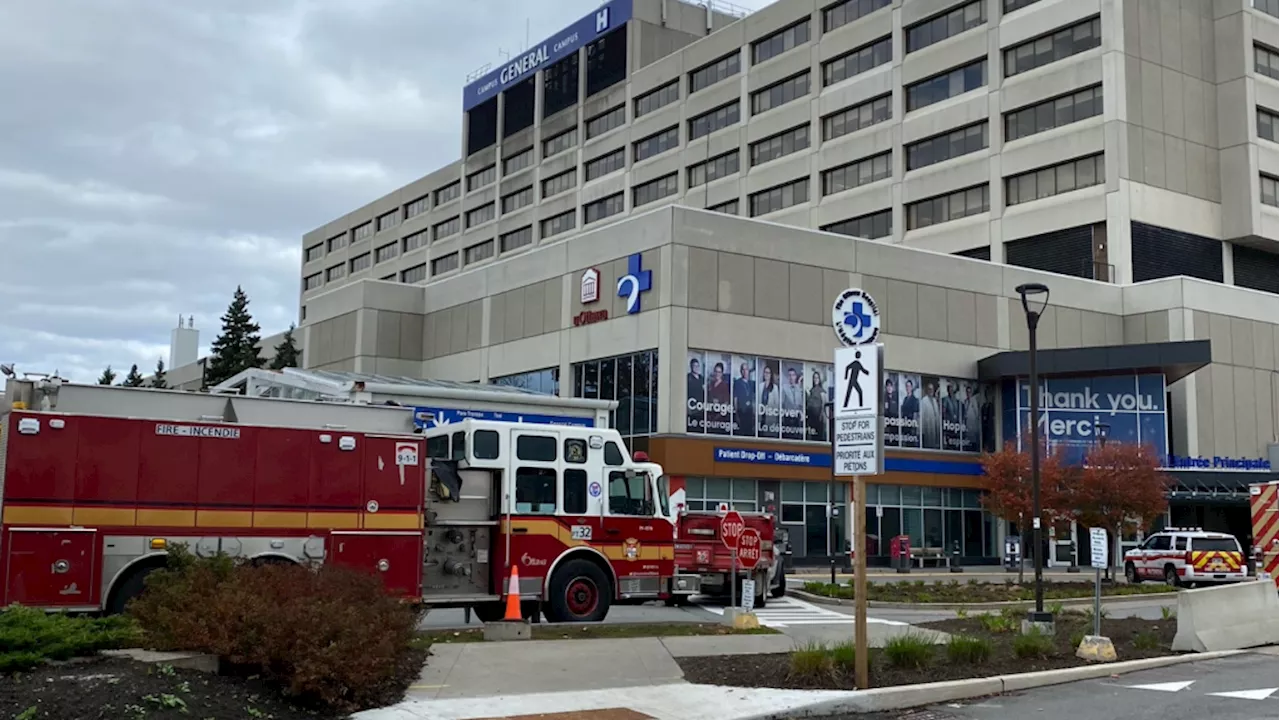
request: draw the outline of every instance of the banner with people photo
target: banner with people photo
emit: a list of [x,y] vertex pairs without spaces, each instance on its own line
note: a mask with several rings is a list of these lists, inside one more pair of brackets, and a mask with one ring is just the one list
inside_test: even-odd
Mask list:
[[990,391],[976,381],[942,376],[892,371],[886,371],[882,397],[885,435],[884,446],[896,448],[980,452],[985,448],[983,441],[984,434],[994,439],[994,403]]
[[696,350],[689,350],[686,367],[686,432],[696,434],[822,442],[828,442],[829,404],[834,394],[834,377],[832,364]]

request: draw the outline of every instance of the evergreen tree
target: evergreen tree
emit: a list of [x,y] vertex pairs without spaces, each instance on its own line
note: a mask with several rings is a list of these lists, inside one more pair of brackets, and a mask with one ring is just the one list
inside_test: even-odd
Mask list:
[[263,363],[258,350],[260,326],[254,322],[248,309],[249,299],[239,285],[226,312],[222,317],[222,332],[212,343],[211,352],[205,375],[205,386],[214,386],[249,368],[261,368]]
[[164,360],[162,358],[158,360],[151,384],[151,387],[158,389],[163,389],[167,388],[166,371]]
[[133,364],[121,384],[126,387],[143,387],[143,376],[139,373],[137,364]]
[[102,385],[112,385],[115,381],[117,374],[108,364],[97,381],[97,384]]
[[297,327],[292,323],[289,328],[284,334],[282,340],[274,349],[274,356],[269,366],[271,370],[280,370],[286,368],[297,368],[301,361],[301,353],[295,342],[294,332]]

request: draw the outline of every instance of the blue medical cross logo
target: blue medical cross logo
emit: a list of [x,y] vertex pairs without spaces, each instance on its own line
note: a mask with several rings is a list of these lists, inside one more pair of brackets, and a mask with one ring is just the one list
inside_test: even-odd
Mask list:
[[872,322],[872,317],[870,311],[861,300],[856,300],[851,303],[851,308],[845,315],[844,320],[844,324],[850,328],[851,336],[859,339],[870,326]]
[[637,314],[641,309],[641,293],[647,292],[651,289],[652,281],[652,271],[642,268],[642,256],[639,252],[628,257],[628,274],[619,279],[617,287],[617,296],[627,300],[627,314]]

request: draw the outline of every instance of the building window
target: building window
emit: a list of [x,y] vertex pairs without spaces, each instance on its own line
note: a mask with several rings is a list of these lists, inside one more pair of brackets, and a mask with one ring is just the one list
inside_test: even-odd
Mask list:
[[468,175],[466,179],[467,183],[467,190],[471,191],[489,184],[495,181],[496,177],[496,165],[491,165]]
[[927,199],[906,205],[906,229],[911,231],[989,211],[989,186],[982,185]]
[[822,65],[824,86],[829,86],[892,61],[892,49],[891,38],[887,36],[827,62]]
[[382,263],[394,259],[399,255],[400,245],[397,241],[380,246],[376,249],[374,259],[375,263]]
[[1257,133],[1260,138],[1273,142],[1277,142],[1277,127],[1280,116],[1274,111],[1269,110],[1262,107],[1257,107]]
[[1004,0],[1004,14],[1009,14],[1015,11],[1039,2],[1041,0]]
[[323,282],[323,277],[321,273],[315,273],[304,278],[304,291],[308,291],[316,289],[322,286]]
[[924,139],[906,146],[906,167],[908,171],[938,163],[988,148],[988,120],[978,123]]
[[470,210],[466,213],[466,227],[471,228],[492,220],[496,217],[495,205],[491,202],[477,208]]
[[740,53],[736,49],[734,52],[689,73],[689,92],[693,93],[710,86],[737,74],[740,70]]
[[398,225],[400,218],[400,210],[395,210],[384,214],[377,218],[377,231],[380,232]]
[[1254,48],[1255,62],[1255,71],[1260,74],[1273,79],[1280,79],[1280,54],[1275,50],[1260,44],[1255,44]]
[[634,145],[634,161],[639,162],[679,146],[679,126],[673,126],[664,130],[637,141]]
[[346,264],[345,263],[328,267],[325,272],[326,282],[332,282],[346,276]]
[[424,213],[428,210],[429,198],[425,195],[406,204],[404,210],[404,216],[406,220]]
[[396,281],[396,273],[393,272],[387,275],[383,276],[378,279],[381,281],[388,281],[392,282]]
[[829,32],[854,21],[875,11],[890,5],[892,0],[845,0],[823,10],[823,22],[824,32]]
[[322,258],[324,254],[324,243],[320,243],[307,248],[305,252],[305,262],[311,262]]
[[869,557],[888,557],[891,540],[898,535],[907,535],[912,548],[920,547],[949,553],[956,549],[964,558],[991,558],[1001,554],[997,540],[1000,521],[982,509],[981,491],[973,489],[867,484],[867,553]]
[[781,81],[756,92],[751,95],[751,109],[753,115],[762,113],[808,95],[810,89],[809,85],[810,77],[809,70]]
[[543,146],[543,158],[548,158],[573,147],[577,146],[576,127],[567,131],[558,134],[544,141]]
[[492,385],[519,389],[540,394],[555,396],[559,395],[559,367],[543,369],[493,378],[489,381]]
[[369,269],[372,265],[372,254],[367,252],[353,258],[350,262],[350,271],[352,274]]
[[449,202],[460,197],[461,191],[461,186],[460,182],[456,181],[434,192],[434,204],[438,206],[444,203]]
[[402,240],[403,247],[401,252],[407,253],[426,246],[428,241],[427,231],[423,230],[407,236]]
[[829,195],[858,187],[891,177],[892,173],[891,152],[886,152],[824,171],[822,175],[823,195]]
[[638,207],[677,194],[679,189],[677,172],[670,174],[633,187],[633,208]]
[[421,282],[425,280],[427,276],[426,264],[422,263],[411,267],[405,270],[400,273],[400,283],[411,284]]
[[1103,113],[1103,90],[1100,84],[1012,111],[1005,114],[1005,141],[1012,141],[1099,115]]
[[983,59],[951,70],[907,86],[906,90],[907,98],[906,103],[908,112],[928,106],[985,86],[987,82],[987,61]]
[[752,144],[749,148],[752,166],[759,165],[808,148],[810,144],[809,137],[809,125],[804,124]]
[[679,101],[679,81],[673,81],[665,85],[636,98],[634,102],[634,114],[637,118],[673,103]]
[[543,106],[544,118],[549,117],[575,104],[578,100],[580,89],[579,54],[572,51],[568,56],[543,70]]
[[610,423],[623,437],[652,434],[657,431],[659,406],[658,390],[659,359],[657,350],[653,350],[599,360],[593,360],[573,364],[573,397],[591,399],[614,400],[618,402],[617,410],[611,411]]
[[1006,205],[1010,206],[1024,203],[1104,183],[1105,179],[1104,155],[1098,154],[1087,157],[1005,178],[1006,194]]
[[551,177],[543,181],[542,186],[542,197],[545,199],[566,191],[573,189],[576,185],[576,169],[572,169]]
[[509,232],[502,234],[499,238],[500,252],[505,253],[532,244],[533,240],[533,231],[532,226],[525,226],[525,227]]
[[757,501],[757,481],[753,479],[711,477],[707,478],[695,477],[686,477],[685,482],[686,508],[691,511],[701,511],[705,510],[716,511],[721,504],[727,504],[732,510],[740,512],[756,512],[758,508]]
[[532,164],[533,158],[533,148],[526,148],[526,149],[508,157],[503,160],[503,176],[512,174],[528,167]]
[[451,236],[457,234],[461,228],[459,216],[455,216],[432,227],[433,240],[437,241]]
[[810,38],[810,20],[806,17],[804,20],[753,43],[751,48],[753,64],[758,64],[773,58],[808,42]]
[[431,272],[432,276],[437,276],[450,271],[456,270],[459,266],[459,256],[457,252],[453,252],[435,259],[431,260]]
[[935,16],[906,28],[906,53],[912,53],[979,26],[986,22],[986,0],[975,1]]
[[532,204],[534,195],[533,187],[530,186],[501,197],[502,214],[506,214],[522,208]]
[[623,212],[624,208],[624,197],[622,193],[618,193],[587,204],[583,206],[584,214],[584,226]]
[[690,188],[697,187],[717,179],[737,174],[739,170],[739,150],[734,150],[688,168],[688,184]]
[[806,177],[753,194],[749,197],[751,216],[756,217],[808,202],[808,191],[809,179]]
[[612,109],[587,120],[585,126],[585,135],[588,140],[622,126],[626,123],[626,110],[625,105],[620,105]]
[[585,181],[590,181],[624,168],[626,163],[624,149],[619,149],[586,162],[585,167]]
[[1014,46],[1004,50],[1004,67],[1005,77],[1011,77],[1052,63],[1099,46],[1101,42],[1101,19],[1096,17]]
[[467,247],[464,251],[464,256],[465,264],[470,265],[493,257],[495,253],[495,243],[492,239]]
[[541,237],[544,239],[572,230],[576,227],[576,208],[541,221],[540,226]]
[[374,227],[373,222],[367,222],[353,229],[352,234],[352,244],[361,242],[371,237],[374,233]]
[[892,118],[891,95],[883,95],[837,112],[822,119],[823,140],[831,140]]
[[1280,17],[1280,0],[1252,0],[1252,7],[1260,11],[1273,17]]
[[859,238],[874,239],[891,236],[892,232],[892,212],[889,208],[885,210],[838,222],[821,228],[825,231]]
[[346,247],[348,243],[347,235],[345,233],[331,238],[327,241],[327,246],[328,252],[332,253],[336,250]]
[[731,215],[739,215],[739,201],[736,199],[722,203],[707,207],[707,211]]
[[740,118],[740,103],[737,99],[732,102],[724,105],[689,120],[689,137],[690,141],[710,134],[716,131],[730,126],[739,122]]
[[1277,178],[1266,174],[1260,174],[1260,202],[1264,205],[1277,207]]

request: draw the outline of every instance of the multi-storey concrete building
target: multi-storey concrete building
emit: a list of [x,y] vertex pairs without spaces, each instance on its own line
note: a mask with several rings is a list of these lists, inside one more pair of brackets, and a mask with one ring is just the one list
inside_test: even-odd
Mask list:
[[616,0],[465,89],[461,159],[305,235],[301,312],[315,293],[363,278],[422,284],[543,245],[669,202],[1121,284],[1179,274],[1275,292],[1277,284],[1277,21],[1269,0],[783,0],[741,19],[674,0]]
[[[1275,477],[1277,372],[1277,22],[1273,0],[783,0],[741,19],[675,0],[615,0],[465,89],[461,159],[304,236],[300,333],[307,367],[362,378],[378,375],[514,385],[563,396],[617,401],[612,423],[668,470],[690,508],[726,502],[744,509],[775,508],[802,557],[840,553],[850,530],[844,482],[832,482],[826,420],[832,381],[831,301],[845,287],[862,287],[880,302],[886,351],[886,472],[872,485],[865,527],[877,558],[900,532],[917,547],[954,550],[975,563],[996,561],[1008,526],[981,510],[979,452],[1020,437],[1028,422],[1023,391],[1029,333],[1013,287],[1031,280],[1051,287],[1050,306],[1038,330],[1049,400],[1040,419],[1051,441],[1081,449],[1101,433],[1154,446],[1178,478],[1168,520],[1248,534],[1247,481]],[[1070,539],[1059,535],[1052,562],[1070,562]]]

